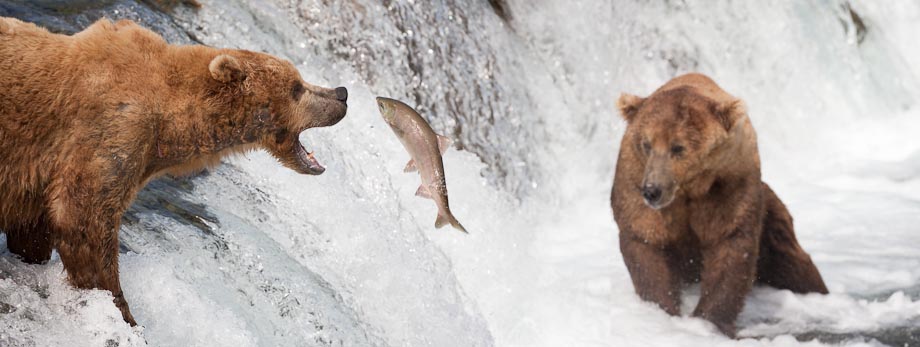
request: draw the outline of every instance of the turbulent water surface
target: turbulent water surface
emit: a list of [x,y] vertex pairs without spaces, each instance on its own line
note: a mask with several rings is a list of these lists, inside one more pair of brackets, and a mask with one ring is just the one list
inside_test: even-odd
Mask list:
[[[232,1],[200,0],[201,8],[158,9],[152,2],[22,1],[0,1],[0,14],[37,22],[57,32],[73,33],[101,16],[135,19],[175,43],[194,43],[263,51],[291,60],[311,84],[350,88],[349,115],[336,127],[307,131],[302,137],[329,169],[320,177],[301,176],[282,167],[263,151],[228,160],[216,170],[191,178],[156,180],[141,193],[122,226],[121,279],[132,310],[141,327],[125,325],[108,292],[70,289],[56,254],[48,265],[25,265],[8,253],[0,253],[0,346],[737,346],[920,346],[920,83],[920,50],[916,45],[920,5],[910,0],[852,3],[836,0],[770,1],[524,1],[449,1],[306,0]],[[833,294],[821,297],[757,287],[738,320],[740,340],[728,340],[705,321],[687,317],[700,293],[692,287],[684,297],[684,317],[672,317],[636,297],[619,253],[608,198],[619,140],[625,126],[613,109],[619,91],[645,95],[674,75],[702,71],[746,101],[759,138],[764,175],[793,213],[800,242],[812,255]],[[414,196],[419,177],[401,172],[408,156],[380,117],[372,100],[379,94],[416,104],[437,131],[456,139],[456,147],[444,155],[452,208],[471,234],[433,228],[436,212],[431,202]]]

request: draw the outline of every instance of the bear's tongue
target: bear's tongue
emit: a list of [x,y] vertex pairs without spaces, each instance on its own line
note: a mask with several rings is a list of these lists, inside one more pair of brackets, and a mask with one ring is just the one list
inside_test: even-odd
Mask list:
[[307,151],[301,143],[298,140],[295,146],[295,150],[297,157],[300,162],[301,166],[307,174],[316,175],[322,174],[326,170],[315,158],[312,153]]

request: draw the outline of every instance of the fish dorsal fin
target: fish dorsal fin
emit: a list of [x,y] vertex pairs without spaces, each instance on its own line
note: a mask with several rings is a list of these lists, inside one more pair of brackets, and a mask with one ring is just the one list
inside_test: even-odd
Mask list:
[[439,151],[440,149],[440,154],[443,155],[447,150],[452,142],[448,137],[441,135],[437,135],[438,143]]
[[416,192],[416,196],[418,196],[424,198],[433,199],[429,191],[424,185],[420,185]]
[[417,167],[415,162],[414,159],[410,159],[406,165],[404,169],[404,172],[408,173],[417,171]]

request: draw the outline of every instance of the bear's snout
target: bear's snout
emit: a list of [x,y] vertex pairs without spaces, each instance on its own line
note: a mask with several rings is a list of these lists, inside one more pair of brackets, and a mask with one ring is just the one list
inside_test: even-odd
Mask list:
[[651,184],[647,184],[642,187],[642,195],[646,202],[650,205],[656,205],[659,203],[662,196],[662,190],[660,186]]
[[[347,110],[348,91],[345,87],[325,88],[307,85],[307,89],[312,97],[300,101],[307,104],[305,119],[308,122],[304,128],[321,127],[331,126],[336,124],[345,117]],[[303,130],[303,128],[295,130]]]

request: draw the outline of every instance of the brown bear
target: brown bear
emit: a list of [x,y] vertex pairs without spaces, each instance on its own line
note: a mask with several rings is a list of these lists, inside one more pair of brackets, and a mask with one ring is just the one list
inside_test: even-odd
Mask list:
[[219,49],[199,45],[181,46],[167,44],[160,36],[125,19],[116,23],[103,19],[73,36],[58,35],[19,20],[0,17],[0,216],[0,228],[6,235],[8,248],[27,262],[37,263],[49,260],[53,248],[57,248],[70,282],[78,288],[98,288],[110,291],[126,322],[135,325],[119,284],[118,259],[118,233],[121,217],[137,193],[149,180],[164,174],[184,174],[218,164],[221,157],[259,148],[266,149],[286,167],[304,174],[318,175],[325,170],[299,142],[299,134],[308,128],[334,125],[346,115],[346,88],[327,89],[305,84],[293,64],[266,54],[241,50]]
[[809,256],[797,243],[790,214],[771,188],[762,182],[756,136],[742,101],[726,93],[708,77],[700,74],[688,74],[673,79],[646,98],[624,94],[618,99],[617,106],[628,125],[621,144],[611,197],[611,205],[619,230],[620,248],[635,289],[641,299],[656,303],[671,315],[679,314],[681,288],[686,283],[701,282],[701,297],[693,315],[711,321],[726,335],[735,336],[734,322],[743,307],[745,298],[756,282],[799,293],[828,293],[825,284]]

